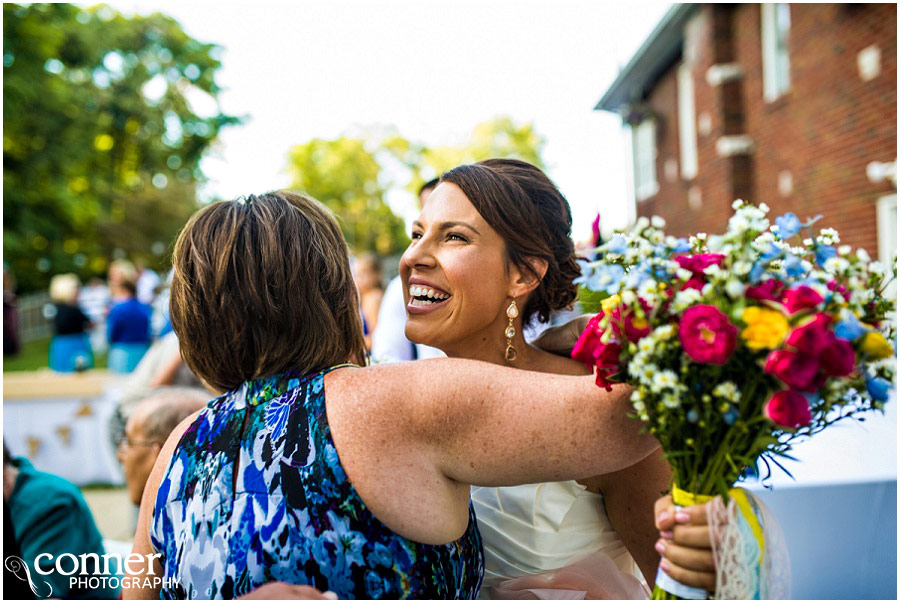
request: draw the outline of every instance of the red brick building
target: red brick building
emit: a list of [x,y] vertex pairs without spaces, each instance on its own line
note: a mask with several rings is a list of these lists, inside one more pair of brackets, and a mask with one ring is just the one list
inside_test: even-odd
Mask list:
[[631,127],[633,190],[639,216],[661,215],[668,220],[670,233],[683,236],[697,231],[723,232],[735,197],[769,204],[772,217],[791,211],[803,218],[823,213],[822,224],[839,230],[843,243],[867,249],[874,256],[896,255],[897,59],[896,4],[680,4],[673,7],[601,99],[596,109],[618,112]]

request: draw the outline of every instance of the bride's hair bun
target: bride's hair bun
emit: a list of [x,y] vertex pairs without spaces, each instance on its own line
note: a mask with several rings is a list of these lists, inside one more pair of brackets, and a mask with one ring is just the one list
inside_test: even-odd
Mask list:
[[548,268],[539,285],[528,299],[523,312],[523,324],[528,324],[534,316],[541,322],[548,322],[551,312],[572,307],[577,291],[573,281],[580,273],[571,236],[572,219],[569,204],[549,178],[538,168],[526,162],[513,159],[490,159],[475,164],[459,166],[443,175],[440,181],[453,183],[460,188],[481,215],[505,240],[508,259],[522,272],[536,274],[527,260],[534,258],[546,260]]

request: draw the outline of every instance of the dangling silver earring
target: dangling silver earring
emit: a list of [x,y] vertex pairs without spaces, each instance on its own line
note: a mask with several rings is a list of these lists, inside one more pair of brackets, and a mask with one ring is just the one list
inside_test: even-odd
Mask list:
[[513,321],[519,314],[516,302],[513,300],[507,309],[506,313],[509,320],[508,325],[505,330],[505,335],[507,339],[507,344],[505,352],[505,359],[507,363],[512,364],[517,360],[517,351],[513,344],[513,339],[516,333]]

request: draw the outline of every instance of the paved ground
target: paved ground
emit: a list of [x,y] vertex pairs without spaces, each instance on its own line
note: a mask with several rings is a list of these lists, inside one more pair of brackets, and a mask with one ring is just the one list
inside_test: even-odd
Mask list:
[[133,529],[136,519],[136,511],[129,499],[126,488],[86,488],[81,490],[92,512],[96,523],[104,539],[111,539],[121,541],[131,541],[133,537]]

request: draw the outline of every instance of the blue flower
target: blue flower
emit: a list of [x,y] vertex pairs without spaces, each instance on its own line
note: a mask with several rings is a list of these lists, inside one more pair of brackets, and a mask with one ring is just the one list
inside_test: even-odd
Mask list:
[[802,260],[794,255],[791,255],[784,260],[783,268],[787,276],[792,279],[797,279],[801,277],[805,274],[805,271],[802,264]]
[[834,332],[837,337],[849,341],[854,341],[866,333],[867,329],[864,327],[854,318],[849,320],[838,322],[835,327]]
[[379,565],[387,567],[391,567],[394,565],[393,560],[393,556],[389,548],[380,543],[374,543],[372,551],[368,554],[367,558],[369,566]]
[[770,243],[768,250],[764,252],[760,255],[760,261],[767,263],[782,256],[782,251],[774,243]]
[[605,252],[621,255],[624,255],[628,248],[627,242],[624,236],[615,234],[605,246]]
[[691,246],[687,239],[682,238],[678,238],[675,243],[676,243],[672,250],[672,253],[685,253],[691,250]]
[[776,218],[776,224],[778,227],[778,234],[781,239],[786,240],[798,234],[803,227],[803,225],[794,213],[788,212],[783,216]]
[[836,249],[832,246],[821,245],[816,247],[815,253],[816,259],[816,263],[820,266],[824,266],[825,262],[829,259],[836,257],[837,253]]
[[581,271],[581,275],[573,280],[574,284],[578,285],[587,286],[594,270],[590,262],[580,259],[577,262]]
[[625,279],[625,286],[629,289],[638,289],[643,282],[651,278],[650,270],[646,265],[642,264],[632,269],[627,275]]
[[619,265],[601,265],[590,280],[588,285],[591,290],[596,291],[604,291],[611,295],[617,293],[625,274],[624,268]]
[[739,412],[732,406],[723,414],[723,419],[727,425],[732,425],[740,416]]
[[699,412],[695,409],[690,409],[687,413],[686,417],[688,422],[692,423],[696,423],[699,419]]
[[366,540],[362,533],[350,529],[349,524],[349,518],[338,515],[332,511],[328,511],[327,514],[330,520],[331,526],[335,529],[326,535],[338,546],[339,555],[342,555],[349,568],[354,564],[364,567],[363,550]]
[[885,379],[878,377],[872,377],[867,375],[866,382],[866,389],[870,396],[875,400],[879,402],[886,402],[888,399],[890,390],[892,389],[891,383]]
[[766,263],[760,261],[754,263],[749,274],[749,279],[752,284],[756,284],[760,282],[763,275],[767,267]]

